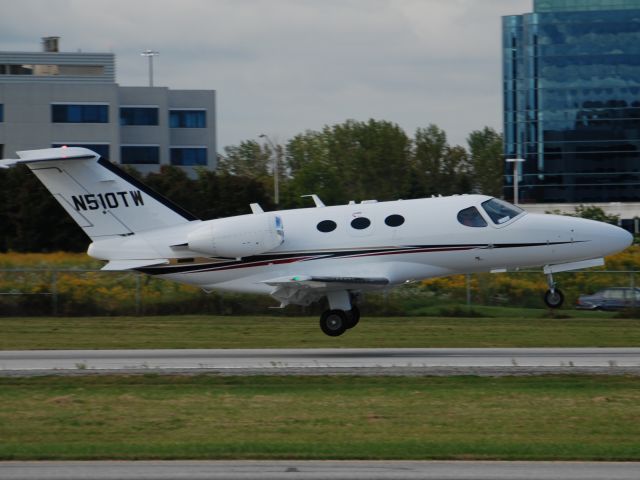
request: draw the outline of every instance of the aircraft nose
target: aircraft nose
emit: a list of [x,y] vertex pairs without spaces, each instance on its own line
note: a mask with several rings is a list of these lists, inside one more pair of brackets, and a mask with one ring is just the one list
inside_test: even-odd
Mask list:
[[616,226],[600,222],[596,222],[592,229],[593,235],[593,240],[597,243],[599,248],[603,251],[604,256],[619,252],[630,246],[633,242],[633,235],[624,229]]
[[608,233],[609,243],[613,251],[616,252],[624,250],[632,244],[634,239],[632,234],[626,230],[617,226],[609,225],[610,229],[610,233]]

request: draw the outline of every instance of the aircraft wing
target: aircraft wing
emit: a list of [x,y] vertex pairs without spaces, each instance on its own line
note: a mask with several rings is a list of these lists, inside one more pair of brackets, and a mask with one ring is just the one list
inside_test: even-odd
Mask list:
[[304,288],[353,288],[369,286],[384,286],[389,284],[389,279],[381,277],[351,277],[315,276],[301,275],[303,276],[282,277],[261,282],[273,286],[284,286]]
[[383,287],[390,284],[389,279],[382,277],[357,277],[335,276],[318,276],[301,275],[295,276],[281,277],[267,280],[260,282],[275,287],[271,295],[281,302],[281,308],[291,303],[307,305],[317,300],[323,296],[328,292],[334,290],[360,290],[373,289]]

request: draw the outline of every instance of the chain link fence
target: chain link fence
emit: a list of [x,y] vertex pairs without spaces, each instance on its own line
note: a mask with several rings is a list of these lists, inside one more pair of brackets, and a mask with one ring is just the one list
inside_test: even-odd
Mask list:
[[[289,306],[284,311],[270,310],[277,303],[268,296],[221,293],[206,293],[195,287],[183,285],[133,272],[106,272],[98,270],[83,270],[1,269],[0,274],[0,316],[51,316],[196,314],[273,314],[296,315],[316,314],[326,307],[322,305],[304,307]],[[478,306],[533,308],[544,308],[542,297],[547,288],[546,278],[541,271],[523,271],[511,273],[459,275],[418,282],[362,296],[360,304],[364,315],[419,315],[444,314],[462,309],[467,312]],[[591,270],[554,274],[554,280],[565,295],[564,309],[574,309],[578,297],[612,287],[635,289],[638,284],[638,271],[619,271]]]

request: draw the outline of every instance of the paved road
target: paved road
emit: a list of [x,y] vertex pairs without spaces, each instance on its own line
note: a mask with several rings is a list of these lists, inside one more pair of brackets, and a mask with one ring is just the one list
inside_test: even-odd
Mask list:
[[473,349],[323,349],[159,350],[0,351],[0,374],[59,373],[79,373],[157,371],[168,372],[203,372],[208,371],[226,374],[318,374],[341,373],[376,374],[454,374],[485,373],[512,374],[558,372],[640,373],[640,348],[507,348]]
[[384,479],[509,480],[637,480],[640,476],[640,463],[578,462],[431,462],[404,461],[394,462],[376,461],[170,461],[103,462],[10,462],[0,463],[0,477],[4,480],[131,480],[227,479],[294,480],[300,479],[313,480],[349,479],[376,480]]

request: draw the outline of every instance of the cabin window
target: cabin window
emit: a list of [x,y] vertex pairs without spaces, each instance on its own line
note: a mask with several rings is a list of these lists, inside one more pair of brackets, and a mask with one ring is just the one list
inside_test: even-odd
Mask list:
[[493,199],[483,202],[482,206],[493,222],[499,225],[502,224],[519,215],[523,210],[516,206],[499,199],[493,198]]
[[320,232],[327,233],[332,231],[336,229],[337,225],[334,221],[330,220],[325,220],[323,221],[322,221],[317,224],[317,228]]
[[390,227],[397,227],[401,226],[404,222],[405,220],[403,216],[397,214],[393,214],[388,216],[385,220],[385,224]]
[[371,222],[368,218],[364,217],[358,217],[351,221],[351,225],[353,229],[362,230],[367,228],[370,226]]
[[473,227],[486,227],[487,223],[481,215],[476,207],[470,207],[460,211],[457,216],[458,221],[462,224],[466,226]]

